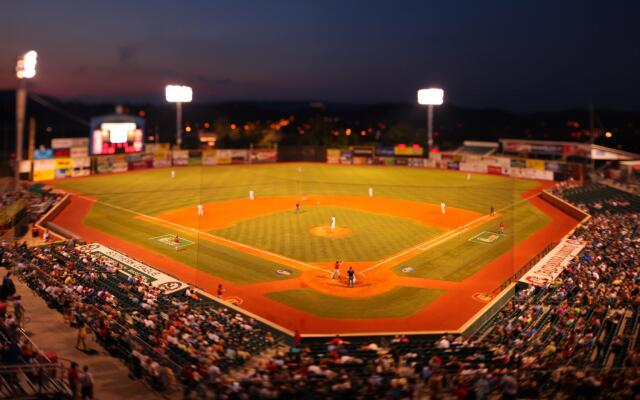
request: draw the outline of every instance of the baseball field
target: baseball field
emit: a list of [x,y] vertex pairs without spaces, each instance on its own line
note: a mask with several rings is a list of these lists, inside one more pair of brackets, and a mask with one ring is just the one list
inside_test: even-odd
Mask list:
[[[498,176],[406,167],[348,166],[303,163],[289,164],[179,167],[173,178],[168,168],[56,181],[54,186],[72,193],[70,204],[53,221],[89,242],[96,241],[120,251],[214,294],[219,283],[227,289],[223,298],[284,327],[306,333],[342,333],[456,330],[484,306],[499,285],[551,242],[558,240],[578,223],[536,196],[547,184]],[[355,269],[356,287],[348,288],[345,280],[348,267]],[[341,279],[331,279],[335,260],[342,260]],[[198,214],[198,205],[202,205],[203,215]],[[332,216],[337,224],[331,229]]]

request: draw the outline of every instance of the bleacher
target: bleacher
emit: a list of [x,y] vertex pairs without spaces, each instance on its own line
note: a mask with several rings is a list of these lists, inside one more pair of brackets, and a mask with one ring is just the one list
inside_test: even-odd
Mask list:
[[586,206],[590,212],[595,214],[607,211],[618,213],[635,212],[640,212],[640,197],[634,195],[599,183],[591,183],[581,186],[571,187],[555,193],[561,193],[564,198],[572,203]]

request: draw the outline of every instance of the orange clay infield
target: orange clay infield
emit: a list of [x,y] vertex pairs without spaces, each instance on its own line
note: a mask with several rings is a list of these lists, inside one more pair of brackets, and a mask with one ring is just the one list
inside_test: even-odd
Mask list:
[[[485,306],[490,297],[485,293],[491,293],[517,270],[551,242],[558,241],[576,225],[577,221],[535,195],[551,184],[542,182],[539,187],[523,194],[524,198],[553,220],[533,234],[493,260],[483,268],[462,282],[456,282],[400,276],[391,270],[400,263],[492,218],[467,210],[448,208],[444,217],[438,205],[401,200],[352,196],[310,196],[302,203],[302,207],[321,205],[337,206],[407,218],[445,230],[444,234],[381,260],[347,263],[359,273],[356,288],[347,288],[345,284],[331,279],[332,263],[307,263],[205,233],[228,226],[240,220],[291,209],[300,198],[288,196],[265,198],[231,200],[204,205],[205,216],[199,219],[195,207],[170,211],[156,217],[134,216],[154,223],[166,225],[168,229],[193,234],[192,229],[198,229],[200,239],[212,241],[298,270],[302,273],[295,278],[250,284],[237,284],[200,271],[190,266],[86,225],[81,222],[96,200],[85,196],[71,195],[71,202],[53,219],[54,223],[73,232],[88,242],[100,242],[213,294],[221,282],[226,288],[226,293],[241,300],[241,307],[261,317],[289,329],[308,334],[456,331]],[[398,286],[441,289],[444,293],[410,317],[334,319],[319,317],[268,298],[266,293],[307,287],[329,295],[353,298],[363,298],[382,294]],[[315,227],[320,234],[327,234],[328,226]]]

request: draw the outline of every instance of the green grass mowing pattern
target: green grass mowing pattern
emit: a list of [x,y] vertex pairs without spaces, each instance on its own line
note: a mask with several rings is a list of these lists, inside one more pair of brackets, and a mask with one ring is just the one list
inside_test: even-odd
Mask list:
[[[442,232],[440,229],[426,226],[409,219],[333,206],[305,206],[299,214],[292,210],[240,221],[227,228],[214,231],[213,234],[303,261],[333,261],[337,259],[352,261],[369,261],[381,259],[436,236]],[[338,227],[346,227],[352,229],[352,235],[340,238],[331,238],[315,236],[308,232],[311,228],[323,225],[330,225],[331,216],[335,216]]]
[[151,169],[133,173],[98,176],[74,180],[55,182],[56,186],[94,196],[99,200],[147,214],[155,215],[174,209],[192,206],[196,204],[248,197],[248,191],[253,189],[257,196],[273,196],[311,194],[346,195],[367,195],[368,186],[373,186],[375,196],[411,200],[437,204],[443,201],[449,206],[486,213],[492,205],[497,209],[511,204],[519,198],[520,193],[537,186],[536,182],[489,175],[474,175],[470,181],[466,181],[466,174],[450,171],[403,167],[347,166],[319,164],[275,164],[271,165],[250,165],[203,167],[196,166],[176,168],[176,179],[170,179],[170,169]]
[[[411,316],[439,297],[444,291],[436,289],[407,287],[397,287],[383,294],[365,298],[347,298],[329,295],[307,288],[273,292],[266,294],[267,297],[292,307],[323,318],[347,318],[351,319],[366,318],[397,318]],[[390,331],[394,328],[390,326]]]
[[[485,223],[432,248],[394,268],[396,273],[403,276],[407,276],[452,281],[462,281],[469,277],[493,260],[533,234],[551,221],[550,217],[540,211],[529,203],[521,203],[505,211],[501,217]],[[490,244],[473,242],[468,240],[483,231],[498,232],[500,221],[505,221],[505,235],[495,242]],[[405,267],[413,267],[416,272],[407,274],[400,271]],[[514,266],[515,271],[522,266]]]
[[[299,271],[289,266],[284,266],[209,241],[201,238],[196,233],[187,235],[180,233],[181,237],[191,240],[195,243],[177,252],[174,247],[150,239],[169,233],[176,234],[166,227],[136,219],[132,213],[123,212],[101,204],[97,202],[85,218],[84,223],[91,226],[99,226],[100,230],[173,259],[191,266],[209,275],[218,276],[224,279],[240,284],[246,284],[293,278],[299,275]],[[289,276],[283,276],[276,274],[276,269],[288,269],[293,273]]]

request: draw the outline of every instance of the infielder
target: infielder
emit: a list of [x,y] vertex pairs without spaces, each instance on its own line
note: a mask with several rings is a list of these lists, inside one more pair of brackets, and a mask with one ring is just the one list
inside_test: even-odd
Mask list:
[[198,204],[197,209],[198,207],[198,216],[204,216],[203,204],[202,206],[202,204]]
[[373,189],[374,188],[370,187],[368,189],[368,194],[371,199],[373,196]]
[[440,205],[442,215],[445,215],[446,208],[446,204],[443,202],[441,202]]
[[251,190],[249,192],[249,199],[253,201],[255,199],[254,192],[255,191]]
[[337,217],[333,216],[331,218],[331,230],[332,232],[336,230],[336,218]]

